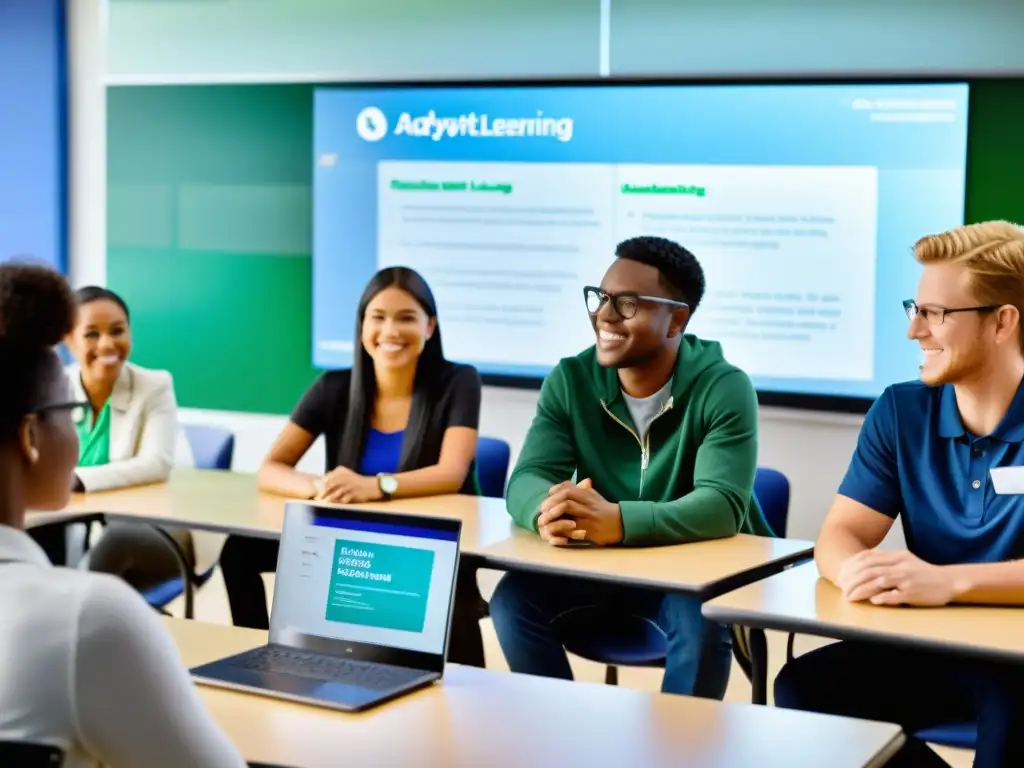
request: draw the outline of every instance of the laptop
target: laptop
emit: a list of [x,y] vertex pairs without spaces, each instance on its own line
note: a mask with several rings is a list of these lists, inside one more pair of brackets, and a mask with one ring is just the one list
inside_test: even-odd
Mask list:
[[459,554],[461,520],[347,508],[300,502],[286,503],[270,620],[269,644],[189,670],[198,683],[348,711],[363,710],[439,680],[443,674],[449,638]]

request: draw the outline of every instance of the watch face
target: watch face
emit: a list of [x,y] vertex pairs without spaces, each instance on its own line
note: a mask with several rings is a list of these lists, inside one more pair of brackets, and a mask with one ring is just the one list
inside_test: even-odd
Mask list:
[[380,478],[380,487],[383,492],[389,494],[394,493],[398,486],[397,480],[393,476],[382,475]]

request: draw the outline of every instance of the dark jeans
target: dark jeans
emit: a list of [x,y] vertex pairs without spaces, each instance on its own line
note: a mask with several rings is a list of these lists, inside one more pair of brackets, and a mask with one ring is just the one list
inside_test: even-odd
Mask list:
[[277,564],[279,545],[276,540],[230,535],[226,541],[220,555],[219,564],[223,575],[233,622],[237,626],[265,630],[269,628],[269,619],[266,593],[261,574],[274,572]]
[[[167,540],[152,525],[126,522],[113,522],[106,525],[98,542],[86,555],[86,566],[89,570],[116,575],[139,591],[149,589],[171,579],[182,577],[180,565]],[[191,535],[186,529],[166,529],[166,533],[178,543],[185,556],[185,560],[190,572],[194,571],[195,563]]]
[[512,671],[554,678],[573,679],[568,659],[557,632],[558,621],[579,608],[597,608],[614,613],[639,615],[654,621],[667,635],[667,657],[662,692],[723,699],[731,668],[731,637],[729,628],[702,618],[700,600],[692,595],[667,594],[654,591],[570,578],[514,572],[504,575],[490,601],[490,613],[505,657]]
[[[775,680],[775,706],[900,724],[909,738],[920,729],[951,723],[978,721],[978,741],[974,765],[978,768],[999,768],[1024,765],[1024,669],[1010,664],[986,664],[933,652],[856,642],[839,642],[801,656],[786,665]],[[947,764],[920,741],[911,738],[891,766],[943,766]]]

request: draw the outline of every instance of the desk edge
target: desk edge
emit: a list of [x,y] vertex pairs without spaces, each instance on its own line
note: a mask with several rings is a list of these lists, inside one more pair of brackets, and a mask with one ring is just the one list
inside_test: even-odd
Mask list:
[[[769,630],[848,641],[875,642],[971,657],[984,661],[1008,662],[1018,664],[1024,660],[1024,651],[1018,653],[1011,651],[910,636],[896,633],[883,634],[873,630],[827,623],[819,620],[772,615],[758,611],[705,604],[702,608],[703,617],[725,624],[733,624],[756,629]],[[925,607],[915,610],[930,610]]]
[[808,547],[763,563],[752,568],[738,572],[717,581],[705,583],[700,590],[700,594],[703,601],[707,601],[719,596],[736,590],[755,582],[760,581],[782,572],[786,567],[803,563],[813,558],[814,548],[812,544]]

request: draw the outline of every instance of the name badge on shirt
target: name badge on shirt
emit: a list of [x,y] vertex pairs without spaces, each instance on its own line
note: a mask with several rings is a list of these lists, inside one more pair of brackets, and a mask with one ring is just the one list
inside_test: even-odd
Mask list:
[[990,474],[995,492],[1000,495],[1011,495],[1024,494],[1024,466],[1011,466],[1009,467],[1001,467],[990,469]]

